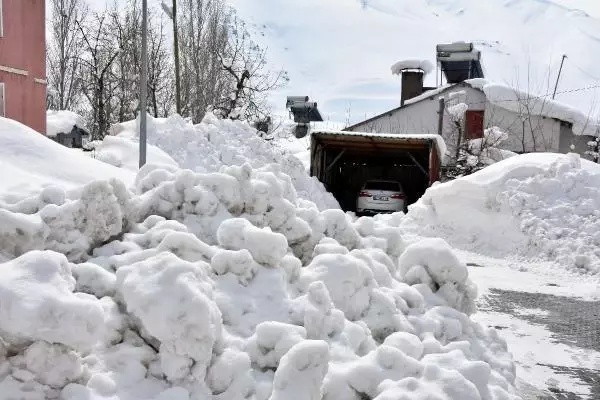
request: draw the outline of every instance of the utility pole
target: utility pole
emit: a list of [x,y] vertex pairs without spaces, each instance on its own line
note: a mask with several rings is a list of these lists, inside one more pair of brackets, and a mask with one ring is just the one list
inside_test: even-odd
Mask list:
[[561,74],[563,67],[564,62],[567,57],[567,56],[565,53],[562,57],[561,63],[556,82],[552,98],[554,101],[556,94],[558,85]]
[[179,52],[178,36],[177,19],[177,9],[176,0],[173,0],[172,12],[174,43],[175,72],[176,96],[176,110],[177,114],[181,115],[181,92],[180,75]]
[[161,2],[161,6],[163,10],[172,21],[173,27],[174,60],[175,66],[175,83],[176,110],[177,114],[181,115],[181,90],[180,73],[179,50],[178,32],[177,21],[177,0],[172,0],[172,7],[170,8],[163,2]]
[[142,63],[142,68],[140,82],[140,105],[139,109],[140,115],[139,150],[139,168],[143,167],[146,163],[147,137],[147,82],[148,68],[147,45],[148,16],[147,7],[147,0],[142,0],[142,49],[141,53]]

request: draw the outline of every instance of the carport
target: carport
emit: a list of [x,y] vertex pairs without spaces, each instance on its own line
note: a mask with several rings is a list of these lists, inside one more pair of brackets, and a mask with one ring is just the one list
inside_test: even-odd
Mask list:
[[374,179],[396,180],[402,184],[409,205],[419,199],[431,184],[439,179],[441,154],[440,149],[444,147],[442,138],[437,135],[412,135],[369,133],[338,131],[316,131],[311,134],[311,175],[317,177],[335,197],[345,211],[355,211],[357,196],[362,186],[367,180]]

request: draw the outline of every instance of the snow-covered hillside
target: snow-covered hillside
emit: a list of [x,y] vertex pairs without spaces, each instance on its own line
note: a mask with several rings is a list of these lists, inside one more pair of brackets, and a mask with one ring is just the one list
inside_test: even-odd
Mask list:
[[[587,114],[598,101],[598,89],[576,90],[598,85],[597,64],[600,60],[600,8],[595,0],[516,0],[413,0],[409,1],[387,0],[316,0],[294,1],[268,0],[229,0],[243,16],[254,24],[259,40],[269,48],[269,55],[273,65],[289,70],[291,83],[273,99],[275,107],[282,109],[285,103],[284,95],[307,95],[319,103],[324,116],[334,121],[355,122],[400,104],[400,79],[390,74],[390,66],[399,60],[416,58],[435,62],[435,44],[461,40],[474,42],[483,53],[483,65],[488,79],[542,94],[552,92],[562,54],[568,55],[560,82],[557,100],[575,106]],[[435,85],[435,74],[429,74],[426,84]],[[574,7],[590,11],[591,15]]]

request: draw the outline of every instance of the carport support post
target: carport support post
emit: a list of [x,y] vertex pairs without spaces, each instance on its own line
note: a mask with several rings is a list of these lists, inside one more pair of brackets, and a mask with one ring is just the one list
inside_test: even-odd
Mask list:
[[443,130],[444,113],[445,107],[445,99],[442,97],[440,97],[439,101],[438,122],[438,135],[442,136]]

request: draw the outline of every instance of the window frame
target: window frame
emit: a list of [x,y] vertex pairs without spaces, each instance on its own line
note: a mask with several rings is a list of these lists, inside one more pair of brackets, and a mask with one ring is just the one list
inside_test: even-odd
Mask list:
[[5,104],[6,106],[6,100],[5,83],[1,82],[0,83],[0,117],[6,117],[6,109]]

